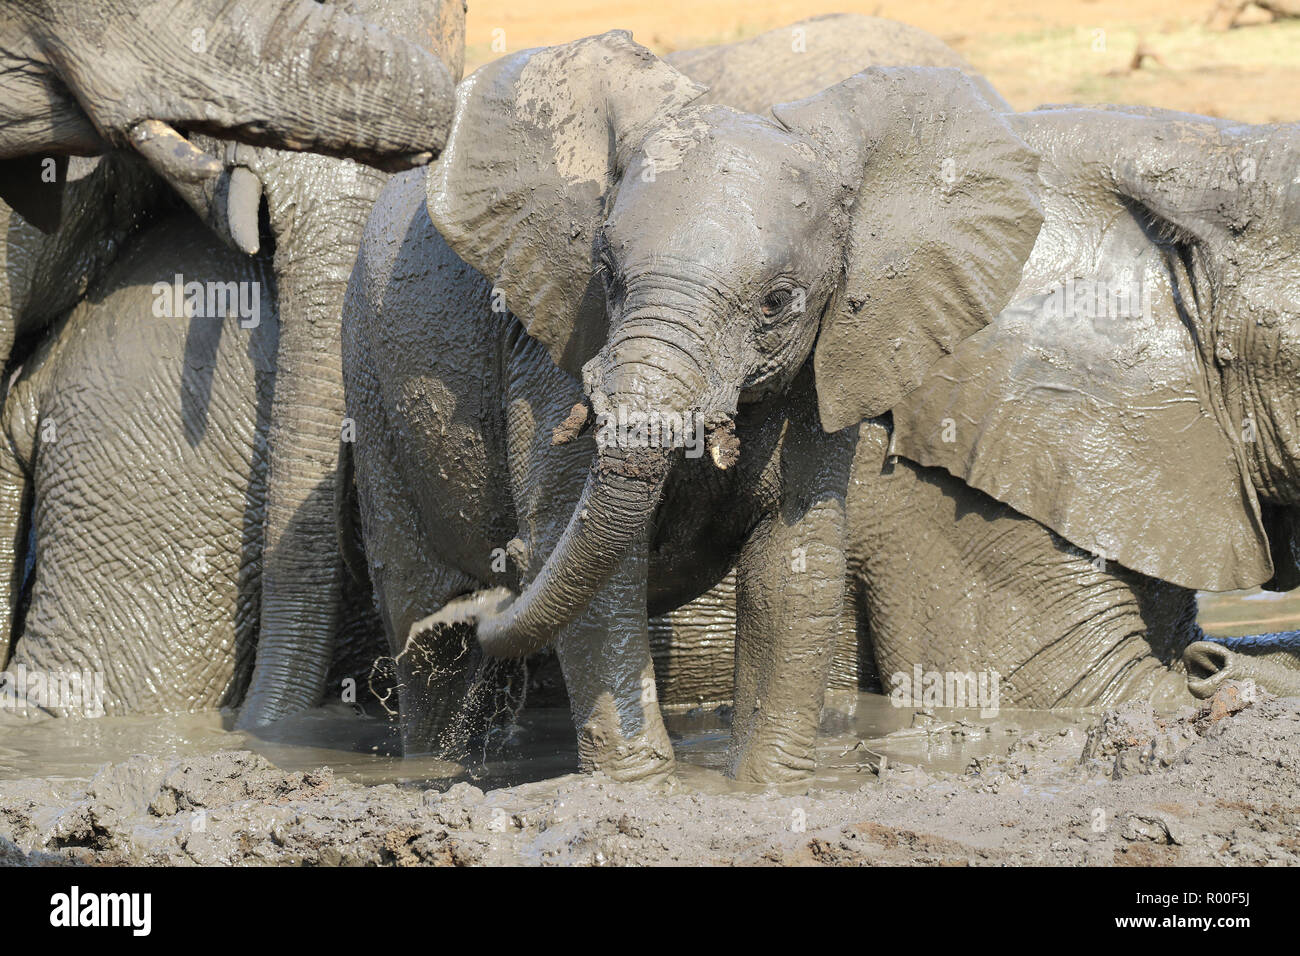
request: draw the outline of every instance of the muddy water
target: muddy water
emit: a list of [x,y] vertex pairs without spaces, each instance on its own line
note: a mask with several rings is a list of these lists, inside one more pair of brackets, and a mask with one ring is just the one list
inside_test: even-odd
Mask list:
[[[512,727],[498,729],[484,746],[460,763],[425,757],[399,758],[392,724],[383,719],[361,716],[342,706],[322,709],[280,722],[255,736],[233,730],[229,712],[171,716],[24,720],[0,712],[0,780],[32,777],[87,778],[106,762],[121,762],[137,752],[166,757],[186,757],[233,749],[254,749],[285,770],[306,770],[325,765],[358,784],[401,783],[443,787],[465,779],[484,789],[521,784],[560,776],[577,770],[577,754],[568,711],[555,707],[525,711]],[[882,756],[891,763],[960,771],[973,757],[1005,752],[1023,732],[1082,726],[1087,714],[1004,711],[996,718],[981,718],[979,711],[936,710],[931,713],[893,707],[887,697],[864,693],[848,706],[854,713],[828,709],[824,722],[816,787],[856,788],[871,779]],[[738,787],[722,776],[729,733],[725,710],[670,715],[666,718],[681,765],[681,776],[691,787],[718,792]]]

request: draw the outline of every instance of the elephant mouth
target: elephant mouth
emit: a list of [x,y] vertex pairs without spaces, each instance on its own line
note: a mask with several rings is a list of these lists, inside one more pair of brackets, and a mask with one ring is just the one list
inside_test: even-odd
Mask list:
[[1232,651],[1220,644],[1207,641],[1198,641],[1188,646],[1184,652],[1183,659],[1187,674],[1187,686],[1190,693],[1199,700],[1211,697],[1225,681],[1233,678]]

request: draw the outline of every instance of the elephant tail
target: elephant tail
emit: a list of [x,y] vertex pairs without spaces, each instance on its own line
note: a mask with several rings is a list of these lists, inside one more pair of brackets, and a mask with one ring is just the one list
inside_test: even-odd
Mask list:
[[338,546],[346,568],[355,581],[362,584],[369,584],[369,572],[361,529],[359,506],[355,478],[352,441],[340,441],[338,480],[335,487],[335,511],[337,519]]

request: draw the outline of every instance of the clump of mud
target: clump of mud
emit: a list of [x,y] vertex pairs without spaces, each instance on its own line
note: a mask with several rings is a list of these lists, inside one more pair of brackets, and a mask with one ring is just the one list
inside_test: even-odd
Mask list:
[[484,792],[465,782],[440,791],[409,785],[364,786],[336,776],[328,769],[289,773],[244,750],[170,759],[142,756],[104,767],[89,780],[32,779],[0,782],[0,863],[374,865],[570,864],[1111,864],[1300,863],[1300,699],[1248,699],[1231,683],[1201,707],[1165,717],[1138,703],[1103,713],[1092,726],[1021,735],[1003,756],[978,758],[959,774],[889,763],[854,789],[750,792],[678,782],[658,789],[616,783],[598,776],[573,776]]

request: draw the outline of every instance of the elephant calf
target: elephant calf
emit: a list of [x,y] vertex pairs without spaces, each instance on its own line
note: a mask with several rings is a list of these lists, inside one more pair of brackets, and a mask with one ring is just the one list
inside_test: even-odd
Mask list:
[[479,663],[473,636],[490,657],[520,657],[554,641],[568,688],[584,766],[634,780],[671,773],[673,754],[656,704],[646,618],[699,595],[737,565],[737,704],[729,772],[752,781],[792,780],[811,772],[823,693],[844,597],[844,502],[858,423],[891,407],[933,360],[994,316],[1014,287],[1039,225],[1033,159],[969,78],[955,69],[869,69],[764,117],[699,100],[705,90],[618,32],[495,60],[462,84],[446,153],[425,185],[417,173],[395,176],[374,208],[344,309],[344,375],[362,530],[386,630],[398,663],[407,746],[439,748],[454,744],[459,705]]

